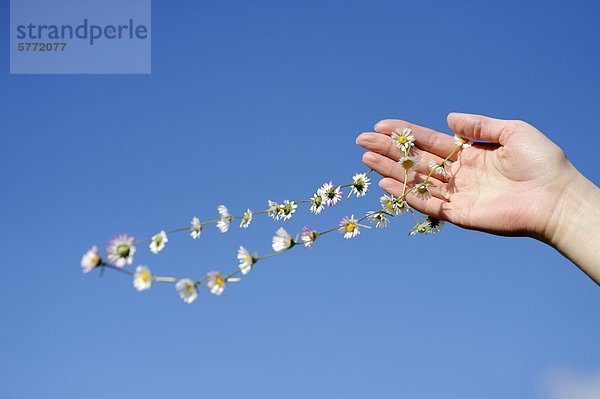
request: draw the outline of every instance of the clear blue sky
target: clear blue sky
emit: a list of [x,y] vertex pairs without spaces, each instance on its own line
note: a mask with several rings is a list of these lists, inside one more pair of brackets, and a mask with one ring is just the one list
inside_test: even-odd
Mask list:
[[[113,234],[127,232],[140,237],[187,223],[193,215],[210,219],[221,202],[235,211],[263,208],[267,199],[304,198],[327,178],[342,183],[363,168],[354,137],[382,118],[400,117],[447,132],[445,117],[452,110],[528,120],[563,147],[574,164],[597,184],[600,179],[597,149],[600,84],[598,2],[498,2],[332,1],[306,2],[153,2],[151,76],[9,76],[8,0],[1,0],[0,115],[0,225],[0,268],[0,398],[218,397],[223,398],[540,398],[549,374],[564,369],[586,374],[600,368],[600,289],[556,252],[533,239],[496,237],[449,226],[438,236],[408,238],[409,219],[397,220],[387,230],[367,232],[351,243],[336,235],[322,239],[312,250],[298,250],[259,265],[246,280],[218,298],[204,292],[193,306],[182,304],[171,286],[158,286],[145,293],[135,293],[128,278],[114,273],[82,275],[78,266],[82,252],[95,243],[103,247]],[[199,241],[175,235],[159,257],[142,248],[136,260],[164,274],[199,276],[210,270],[236,268],[235,250],[241,244],[263,253],[269,251],[271,233],[281,224],[262,218],[247,231],[234,230],[223,236],[210,227]],[[378,188],[364,199],[350,201],[315,218],[303,209],[286,227],[297,232],[304,223],[322,229],[336,223],[339,217],[377,207]]]

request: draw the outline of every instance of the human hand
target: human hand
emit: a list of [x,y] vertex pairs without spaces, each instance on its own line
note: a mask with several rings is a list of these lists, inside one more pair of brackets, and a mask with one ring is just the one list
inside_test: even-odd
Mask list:
[[[447,177],[435,172],[429,180],[435,185],[432,191],[433,197],[425,201],[412,193],[407,194],[406,199],[411,206],[422,212],[467,228],[505,235],[526,235],[542,238],[552,235],[550,220],[567,185],[572,181],[575,170],[564,155],[563,151],[534,127],[524,122],[500,120],[476,115],[451,113],[448,117],[448,125],[458,136],[471,140],[482,140],[452,156],[451,160],[460,159],[447,167]],[[357,143],[369,150],[363,157],[363,163],[386,177],[379,183],[383,189],[393,195],[398,196],[402,194],[405,170],[396,164],[403,155],[402,151],[395,147],[390,136],[397,129],[410,128],[413,132],[417,149],[412,152],[420,157],[415,171],[408,174],[408,186],[413,187],[430,173],[429,161],[437,163],[451,154],[456,147],[455,141],[451,136],[399,120],[382,120],[375,127],[376,133],[363,133],[357,138]]]
[[[404,196],[408,204],[419,211],[462,227],[503,235],[534,237],[552,245],[569,258],[596,281],[600,282],[600,252],[589,225],[590,217],[596,231],[600,234],[600,190],[576,170],[560,148],[530,124],[521,121],[503,120],[470,114],[450,113],[447,118],[449,127],[460,137],[476,141],[471,147],[456,151],[461,142],[445,134],[400,120],[382,120],[375,125],[375,132],[362,133],[357,139],[357,143],[370,151],[363,155],[363,163],[384,176],[379,185],[387,192],[397,197]],[[407,173],[397,162],[405,154],[395,146],[391,137],[393,132],[410,128],[416,138],[411,153],[421,157],[414,170]],[[434,184],[429,199],[419,198],[412,189],[424,180]],[[446,158],[453,162],[445,167],[446,175],[432,172],[431,161],[439,165]]]

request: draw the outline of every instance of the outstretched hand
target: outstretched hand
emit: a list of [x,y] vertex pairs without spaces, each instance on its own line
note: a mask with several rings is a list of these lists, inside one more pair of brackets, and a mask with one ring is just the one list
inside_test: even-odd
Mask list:
[[[598,207],[598,189],[574,168],[560,148],[530,124],[521,121],[503,120],[472,114],[450,113],[447,118],[449,127],[457,136],[475,141],[471,147],[463,149],[450,157],[451,163],[445,168],[447,173],[433,173],[428,181],[434,185],[431,198],[424,199],[409,191],[405,198],[412,207],[424,213],[469,229],[475,229],[502,235],[532,236],[555,246],[580,266],[586,259],[581,260],[567,248],[561,248],[562,235],[572,234],[565,222],[565,202],[569,200],[575,209],[582,196],[570,195],[574,191],[588,190],[593,199],[587,205]],[[430,160],[437,164],[454,152],[458,142],[451,136],[401,120],[381,120],[375,127],[375,132],[361,133],[356,142],[368,150],[363,157],[363,162],[383,176],[380,185],[387,192],[398,197],[404,194],[405,171],[397,162],[405,154],[395,146],[391,137],[394,131],[410,128],[415,136],[415,146],[411,152],[420,158],[415,169],[406,176],[408,187],[412,187],[425,180],[431,171]],[[595,263],[600,256],[597,250],[593,254]],[[571,185],[579,186],[572,190]]]

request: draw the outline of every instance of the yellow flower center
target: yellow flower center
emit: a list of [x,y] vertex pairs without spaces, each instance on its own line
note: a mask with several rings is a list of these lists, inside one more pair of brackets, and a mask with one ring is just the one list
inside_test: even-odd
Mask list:
[[355,231],[356,227],[354,223],[348,223],[346,226],[346,231],[351,233]]
[[422,185],[418,187],[417,190],[419,193],[424,194],[428,192],[428,190],[426,186]]
[[245,263],[251,263],[252,259],[251,255],[245,255],[244,260]]
[[89,259],[90,263],[95,265],[99,263],[99,257],[95,255],[91,255]]
[[398,142],[401,144],[406,144],[408,142],[408,138],[406,136],[402,135],[398,137]]
[[414,164],[414,161],[410,159],[407,159],[402,161],[402,167],[407,170],[412,168]]
[[220,286],[224,286],[225,282],[223,277],[219,275],[219,276],[216,277],[215,280],[216,285]]
[[190,294],[193,293],[194,289],[194,286],[191,284],[186,284],[185,289],[186,293]]
[[150,280],[150,274],[148,272],[144,271],[139,276],[140,280],[145,283],[148,283]]

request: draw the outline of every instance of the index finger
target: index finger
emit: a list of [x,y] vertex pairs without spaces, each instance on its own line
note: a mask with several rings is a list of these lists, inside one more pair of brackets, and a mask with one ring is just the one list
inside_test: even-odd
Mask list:
[[395,130],[407,128],[411,129],[415,137],[415,144],[421,149],[439,156],[445,158],[454,150],[456,145],[452,136],[439,132],[435,130],[417,125],[403,120],[393,119],[385,119],[378,122],[374,128],[376,132],[383,133],[390,136]]

